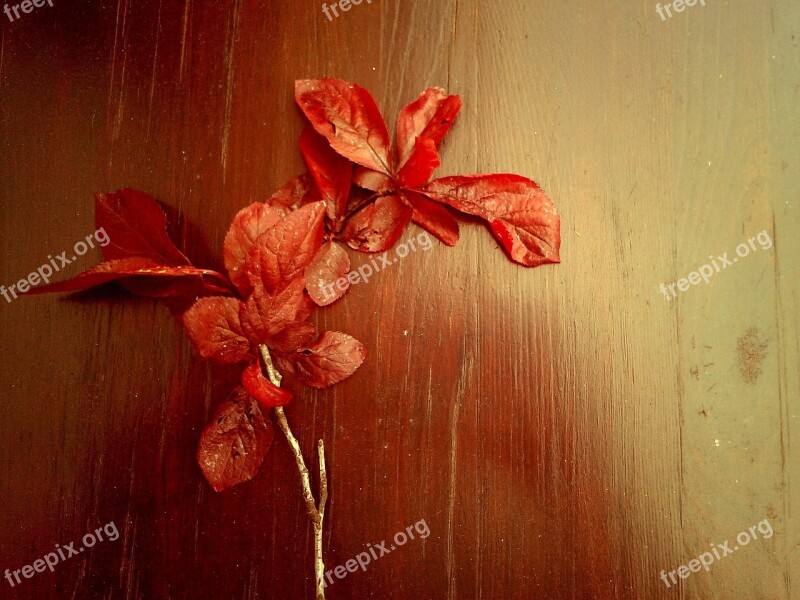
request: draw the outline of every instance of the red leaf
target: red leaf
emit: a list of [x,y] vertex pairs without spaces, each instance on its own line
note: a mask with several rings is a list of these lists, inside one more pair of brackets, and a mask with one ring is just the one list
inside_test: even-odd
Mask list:
[[324,224],[325,206],[323,202],[316,202],[302,207],[292,212],[276,225],[258,238],[248,254],[244,269],[252,286],[262,285],[266,291],[272,293],[280,289],[302,274],[304,269],[310,264],[322,245],[324,234]]
[[305,270],[306,287],[312,300],[319,306],[326,306],[341,298],[346,292],[350,284],[349,279],[343,291],[333,284],[339,279],[345,277],[350,270],[350,260],[348,254],[340,245],[331,241],[325,244],[314,260]]
[[[68,292],[88,289],[113,281],[124,280],[137,281],[136,293],[143,295],[152,295],[147,293],[149,286],[158,290],[160,284],[173,283],[179,279],[191,280],[192,284],[179,292],[182,293],[230,293],[225,276],[214,271],[196,268],[191,266],[165,266],[149,258],[131,257],[123,259],[117,259],[104,262],[70,279],[35,288],[26,293],[33,295],[57,292]],[[156,295],[177,295],[178,291],[168,292]]]
[[309,296],[305,294],[305,280],[299,276],[284,288],[274,294],[267,293],[261,285],[257,285],[248,300],[239,307],[239,316],[244,334],[250,339],[254,347],[260,344],[271,346],[271,339],[288,325],[307,320],[313,312],[314,304]]
[[288,358],[293,366],[293,372],[299,381],[311,387],[320,388],[328,387],[340,382],[350,376],[361,366],[366,356],[366,349],[362,343],[346,334],[338,332],[325,332],[314,344]]
[[278,211],[281,217],[285,217],[290,212],[311,201],[319,200],[319,198],[314,198],[314,187],[312,178],[307,172],[287,182],[281,189],[280,189],[267,199],[266,203]]
[[368,169],[357,164],[353,170],[353,183],[357,186],[361,188],[376,192],[381,192],[390,189],[393,184],[392,179],[388,176],[382,173]]
[[107,194],[97,193],[95,199],[96,227],[104,229],[110,241],[102,250],[104,258],[108,261],[133,257],[145,257],[165,266],[190,265],[188,258],[178,250],[166,232],[167,217],[154,198],[144,193],[131,189],[123,189],[115,193]]
[[461,108],[461,98],[456,95],[447,95],[446,91],[440,88],[432,87],[422,92],[418,98],[403,108],[399,113],[397,125],[397,132],[398,170],[402,168],[415,152],[420,151],[416,144],[416,139],[427,139],[432,141],[437,148],[451,127]]
[[317,188],[326,204],[328,218],[332,221],[337,222],[344,217],[351,184],[353,164],[333,150],[324,138],[309,127],[305,129],[300,138],[300,149],[311,176],[316,184]]
[[202,357],[219,363],[228,364],[239,362],[246,358],[250,349],[250,343],[244,333],[239,316],[241,303],[238,299],[227,297],[208,297],[199,300],[183,314],[182,319],[185,328],[196,349]]
[[219,492],[237,484],[245,482],[253,478],[259,469],[274,437],[274,431],[271,423],[265,419],[257,403],[241,387],[233,391],[228,400],[220,405],[211,421],[202,432],[198,446],[197,461],[207,480],[215,491]]
[[437,179],[420,190],[431,198],[463,212],[481,217],[487,220],[495,236],[505,248],[513,260],[523,265],[532,267],[542,264],[559,262],[560,232],[560,219],[551,202],[535,182],[524,177],[508,174],[457,176]]
[[293,395],[288,391],[274,385],[264,376],[259,361],[254,361],[249,364],[242,374],[241,381],[247,392],[262,404],[268,407],[283,406],[287,404],[292,399]]
[[223,248],[224,263],[232,282],[243,295],[247,294],[251,288],[243,269],[246,256],[257,238],[279,222],[282,216],[278,211],[266,204],[258,202],[246,207],[237,213],[232,222],[224,241]]
[[381,252],[391,247],[402,234],[412,215],[412,209],[408,206],[396,195],[390,195],[377,198],[374,202],[362,209],[347,221],[341,237],[352,248],[365,252]]
[[318,335],[315,326],[311,323],[306,321],[292,323],[283,328],[271,337],[269,344],[270,348],[283,352],[293,352],[300,348],[308,346]]
[[398,177],[399,182],[404,186],[408,188],[413,188],[421,186],[428,182],[433,172],[440,164],[439,156],[434,141],[426,138],[417,138],[415,151],[399,172]]
[[413,209],[412,220],[427,230],[449,246],[454,246],[459,238],[459,224],[446,207],[437,204],[419,193],[406,190],[402,193]]
[[295,99],[315,130],[326,138],[334,150],[349,160],[373,170],[390,174],[390,150],[388,130],[381,114],[369,92],[354,84],[336,79],[322,79],[320,80],[299,80],[295,82]]

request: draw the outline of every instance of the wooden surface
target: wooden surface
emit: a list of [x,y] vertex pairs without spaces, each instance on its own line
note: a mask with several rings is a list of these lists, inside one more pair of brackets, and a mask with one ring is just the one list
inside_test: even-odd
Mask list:
[[[799,197],[800,7],[790,0],[705,1],[662,22],[653,2],[421,0],[373,0],[328,22],[318,0],[209,2],[168,0],[53,2],[11,23],[0,12],[0,284],[10,285],[94,230],[92,193],[134,186],[162,199],[179,214],[181,242],[197,264],[217,266],[226,226],[239,207],[265,197],[303,169],[295,141],[303,124],[291,101],[294,78],[333,76],[357,82],[372,92],[391,125],[398,109],[431,84],[462,95],[465,108],[444,146],[441,175],[512,171],[539,180],[563,216],[562,264],[527,270],[509,263],[485,229],[468,223],[458,247],[417,252],[350,293],[344,301],[319,313],[319,326],[350,332],[369,347],[369,359],[355,377],[329,391],[306,394],[286,411],[309,458],[316,436],[326,441],[332,489],[324,545],[329,569],[424,519],[431,536],[410,542],[328,588],[329,599],[800,599]],[[292,455],[279,437],[256,480],[218,496],[209,489],[193,459],[199,431],[236,381],[236,372],[202,363],[164,306],[111,290],[74,299],[47,296],[0,302],[0,570],[17,569],[113,520],[121,534],[15,586],[0,578],[0,598],[311,599],[313,535],[304,511]],[[668,302],[659,290],[764,230],[774,242]],[[754,541],[668,589],[658,577],[767,518],[775,535]],[[100,260],[94,251],[63,270],[70,277]]]

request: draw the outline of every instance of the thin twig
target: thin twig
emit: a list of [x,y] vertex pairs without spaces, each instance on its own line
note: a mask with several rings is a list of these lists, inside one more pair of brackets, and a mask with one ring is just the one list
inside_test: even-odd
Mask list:
[[[305,463],[299,443],[291,431],[283,407],[279,406],[274,408],[276,419],[288,442],[294,456],[301,477],[302,493],[306,506],[307,513],[314,527],[315,539],[315,566],[316,600],[325,600],[324,589],[324,563],[322,553],[322,542],[323,522],[328,493],[327,476],[323,440],[319,440],[318,445],[320,476],[320,502],[317,508],[311,489],[309,473]],[[262,344],[259,348],[260,353],[267,370],[268,376],[273,385],[280,387],[282,379],[281,373],[275,368],[268,347]]]

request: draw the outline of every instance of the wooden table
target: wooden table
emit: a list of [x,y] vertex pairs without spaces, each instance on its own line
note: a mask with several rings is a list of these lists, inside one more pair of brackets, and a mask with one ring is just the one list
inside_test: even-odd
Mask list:
[[[430,531],[329,586],[329,599],[732,599],[800,598],[800,346],[798,342],[800,5],[789,0],[694,3],[660,18],[654,2],[588,1],[367,0],[327,19],[318,0],[55,2],[2,22],[0,37],[0,283],[9,286],[94,230],[92,193],[131,186],[151,193],[178,212],[180,243],[197,264],[219,267],[221,242],[231,217],[246,203],[264,198],[303,168],[295,142],[303,123],[292,101],[292,80],[332,75],[370,89],[392,126],[397,110],[426,87],[437,84],[463,97],[464,109],[444,146],[441,173],[516,172],[538,180],[562,215],[562,264],[527,270],[510,263],[480,224],[466,224],[458,246],[414,253],[318,315],[320,327],[348,331],[367,345],[370,358],[353,378],[331,390],[306,394],[286,410],[308,458],[318,437],[326,441],[332,489],[323,549],[330,569],[423,520]],[[180,327],[162,305],[111,289],[74,298],[43,296],[0,302],[0,569],[13,571],[112,522],[120,534],[14,586],[0,578],[2,598],[308,599],[313,597],[312,540],[290,451],[278,437],[257,479],[218,496],[205,482],[193,458],[200,430],[237,380],[236,370],[211,367],[195,354]],[[668,300],[661,290],[725,253],[739,260]],[[690,561],[728,541],[731,552],[695,574]],[[95,249],[62,270],[71,277],[100,260]],[[735,538],[755,525],[746,547]],[[735,250],[753,238],[745,258]]]

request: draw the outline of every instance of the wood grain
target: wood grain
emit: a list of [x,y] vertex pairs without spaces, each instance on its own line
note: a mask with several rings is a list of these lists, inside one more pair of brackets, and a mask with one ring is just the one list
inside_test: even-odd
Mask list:
[[[331,489],[324,542],[328,569],[424,520],[430,532],[328,587],[331,600],[351,598],[790,599],[800,596],[800,421],[798,317],[800,78],[797,4],[786,0],[698,4],[662,22],[652,2],[420,0],[372,0],[328,21],[318,0],[56,2],[3,25],[0,34],[0,284],[9,286],[94,230],[92,194],[124,187],[142,188],[175,209],[179,241],[197,264],[219,268],[222,240],[231,217],[246,203],[262,199],[303,169],[296,142],[303,123],[291,100],[294,79],[330,76],[357,82],[372,92],[392,127],[397,110],[427,86],[440,85],[463,97],[464,109],[444,146],[440,175],[513,171],[536,179],[554,200],[562,217],[562,264],[529,270],[511,264],[482,226],[466,223],[458,246],[415,252],[318,315],[319,327],[349,332],[367,345],[370,357],[355,377],[329,391],[307,393],[286,411],[309,461],[317,438],[325,438]],[[193,459],[199,431],[236,381],[237,372],[202,363],[167,310],[160,304],[106,290],[74,298],[34,297],[0,303],[0,502],[0,570],[15,570],[113,520],[121,534],[13,587],[0,578],[2,598],[311,598],[313,543],[290,450],[278,438],[257,479],[221,495],[210,491]],[[764,230],[773,241],[669,302],[659,290]],[[668,589],[658,577],[767,519],[774,530]],[[63,269],[71,277],[100,259],[96,251]]]

